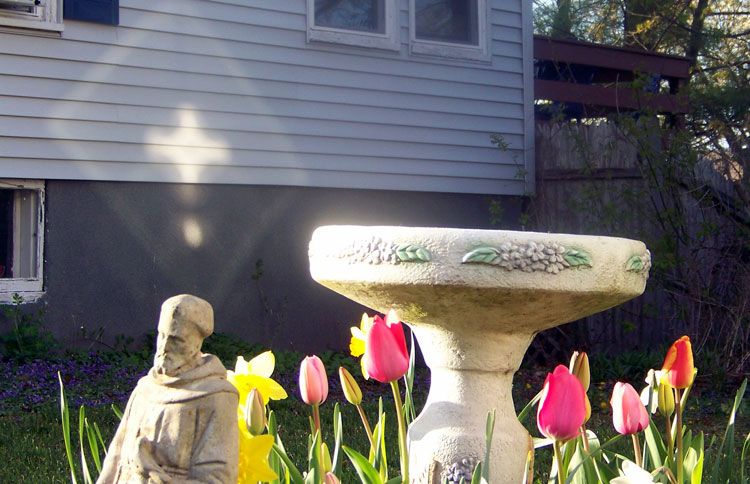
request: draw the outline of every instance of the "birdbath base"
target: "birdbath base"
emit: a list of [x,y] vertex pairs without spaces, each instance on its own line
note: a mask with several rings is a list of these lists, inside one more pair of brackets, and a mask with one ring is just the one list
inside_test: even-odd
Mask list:
[[535,333],[601,311],[640,295],[644,290],[651,258],[643,243],[619,238],[521,232],[433,228],[330,226],[317,228],[310,243],[311,276],[319,283],[355,301],[384,313],[392,308],[412,327],[433,378],[425,407],[409,429],[410,474],[413,482],[436,483],[469,475],[474,464],[485,457],[485,420],[489,410],[497,413],[489,460],[491,483],[519,483],[523,475],[531,438],[517,419],[511,395],[512,380]]

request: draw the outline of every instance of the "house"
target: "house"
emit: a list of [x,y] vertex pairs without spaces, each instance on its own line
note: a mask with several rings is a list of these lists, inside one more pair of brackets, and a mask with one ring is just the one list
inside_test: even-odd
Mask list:
[[[520,196],[533,191],[533,96],[531,2],[519,0],[183,0],[176,2],[121,0],[0,0],[0,265],[0,297],[7,302],[14,293],[45,307],[47,325],[67,343],[103,328],[105,338],[139,334],[154,328],[161,300],[185,292],[202,296],[214,304],[218,331],[234,333],[258,342],[310,349],[343,346],[349,325],[362,309],[312,282],[307,269],[307,243],[315,226],[334,223],[490,227],[489,197],[499,199],[507,221],[519,212]],[[500,149],[491,143],[491,135],[499,135]]]

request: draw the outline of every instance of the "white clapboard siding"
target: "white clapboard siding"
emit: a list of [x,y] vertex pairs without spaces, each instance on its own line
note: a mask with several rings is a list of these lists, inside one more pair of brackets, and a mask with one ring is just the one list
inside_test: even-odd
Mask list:
[[[267,184],[518,195],[534,188],[523,176],[533,172],[533,124],[529,120],[531,95],[530,6],[521,0],[488,0],[491,62],[484,63],[409,54],[409,0],[399,0],[401,50],[388,51],[306,41],[306,0],[271,2],[260,0],[182,0],[178,2],[120,0],[120,26],[113,27],[66,20],[61,38],[30,35],[22,30],[0,30],[0,178],[21,178]],[[508,147],[501,151],[491,144],[491,134],[500,134]]]

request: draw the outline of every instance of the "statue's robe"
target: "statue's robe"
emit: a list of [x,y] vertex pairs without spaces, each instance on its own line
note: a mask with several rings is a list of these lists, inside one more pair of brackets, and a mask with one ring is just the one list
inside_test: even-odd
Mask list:
[[237,482],[238,442],[237,408],[239,395],[233,385],[226,380],[226,370],[217,357],[207,354],[202,356],[200,365],[176,377],[157,374],[153,368],[138,383],[129,400],[121,422],[111,443],[97,484],[126,483],[201,483],[232,484]]

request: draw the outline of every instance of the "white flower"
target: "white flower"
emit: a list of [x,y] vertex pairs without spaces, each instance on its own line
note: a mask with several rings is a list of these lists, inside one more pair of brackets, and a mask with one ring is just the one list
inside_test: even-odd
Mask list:
[[[645,381],[648,385],[641,391],[640,396],[641,400],[645,407],[649,410],[651,414],[655,414],[658,409],[658,390],[663,374],[662,370],[656,370],[650,369],[647,374]],[[651,406],[649,409],[649,397],[651,393]]]
[[654,484],[655,482],[651,474],[631,461],[625,459],[621,467],[621,476],[611,480],[609,484]]

